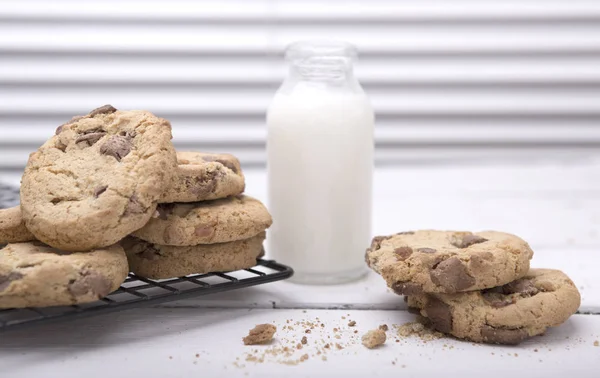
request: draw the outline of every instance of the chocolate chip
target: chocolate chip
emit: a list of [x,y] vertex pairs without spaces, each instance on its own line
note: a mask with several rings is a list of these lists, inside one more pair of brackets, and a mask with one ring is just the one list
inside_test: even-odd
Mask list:
[[390,239],[390,236],[375,236],[372,240],[370,249],[373,251],[379,250],[381,246],[381,243],[382,241]]
[[399,232],[394,235],[413,235],[416,233],[413,231],[402,231],[404,232]]
[[106,132],[90,132],[92,133],[87,133],[78,137],[75,141],[75,143],[86,142],[88,146],[91,146],[97,142],[104,136],[106,135]]
[[111,281],[106,277],[94,271],[88,271],[90,272],[81,273],[79,278],[78,278],[69,284],[68,288],[71,294],[75,296],[79,296],[84,295],[90,292],[94,295],[100,298],[109,294],[112,286]]
[[529,279],[524,278],[512,282],[507,284],[502,287],[504,294],[520,294],[526,296],[532,296],[538,294],[539,290],[535,286],[533,282]]
[[61,133],[63,128],[64,124],[56,128],[55,133],[55,135],[57,135]]
[[226,159],[219,158],[217,154],[216,156],[210,155],[204,155],[203,157],[202,155],[202,160],[206,162],[215,162],[219,163],[232,171],[237,174],[239,172],[238,168],[233,162]]
[[470,233],[459,233],[452,236],[451,244],[459,248],[466,248],[474,244],[482,243],[488,240],[484,238]]
[[396,254],[396,258],[401,261],[405,260],[412,255],[413,251],[411,247],[405,246],[403,246],[398,248],[394,249],[394,253]]
[[410,307],[410,305],[407,309],[408,312],[412,314],[419,315],[421,315],[421,313],[419,309],[414,307]]
[[195,177],[186,179],[186,187],[188,187],[191,193],[199,197],[204,197],[213,192],[216,188],[217,182],[220,178],[224,176],[224,172],[220,171],[213,171],[208,174],[201,177]]
[[96,115],[105,114],[109,114],[113,113],[117,111],[117,109],[110,105],[105,105],[91,111],[88,115],[90,117],[95,117]]
[[428,300],[427,304],[424,309],[426,313],[427,317],[431,322],[432,326],[437,330],[444,333],[451,333],[453,325],[453,321],[451,309],[449,305],[434,297],[430,296]]
[[158,214],[157,217],[158,218],[162,220],[167,220],[168,216],[172,214],[175,206],[175,204],[171,203],[167,203],[163,204],[158,205],[156,210]]
[[490,343],[511,345],[515,345],[528,338],[529,336],[527,331],[523,329],[511,329],[495,328],[491,326],[486,325],[481,328],[481,335],[486,342]]
[[20,279],[23,278],[23,275],[17,272],[11,272],[7,275],[0,275],[0,292],[2,292],[9,287],[12,282]]
[[107,185],[103,185],[95,188],[93,194],[95,198],[97,198],[103,193],[107,190],[108,186]]
[[496,292],[484,291],[482,294],[483,299],[493,308],[500,308],[508,306],[514,304],[515,300],[512,298],[508,298],[503,295]]
[[430,248],[418,248],[417,251],[423,253],[436,253],[437,251],[436,249]]
[[144,259],[153,261],[154,260],[158,260],[160,257],[160,251],[153,245],[149,243],[145,243],[144,247],[141,251],[137,252],[136,251],[137,256]]
[[469,275],[467,269],[458,257],[452,257],[445,260],[436,265],[430,272],[430,277],[434,284],[441,286],[449,293],[453,293],[459,291],[463,291],[476,283],[475,279]]
[[55,146],[58,149],[63,152],[65,152],[67,148],[67,145],[62,142],[61,140],[57,140]]
[[401,295],[411,295],[422,294],[423,292],[422,287],[419,285],[414,283],[408,282],[397,282],[392,285],[392,289],[396,294]]
[[139,201],[139,199],[135,193],[130,197],[130,198],[125,210],[124,215],[125,216],[132,214],[139,214],[143,213],[146,209],[143,204]]
[[125,157],[131,151],[132,145],[131,138],[127,136],[123,136],[113,135],[104,142],[100,148],[100,153],[106,155],[114,157],[118,161]]

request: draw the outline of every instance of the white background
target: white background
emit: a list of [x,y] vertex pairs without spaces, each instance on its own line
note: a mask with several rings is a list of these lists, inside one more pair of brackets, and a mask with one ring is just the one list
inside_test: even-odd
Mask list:
[[264,164],[264,110],[286,71],[281,54],[286,43],[305,38],[341,38],[357,44],[361,54],[355,71],[371,97],[377,114],[377,163],[446,163],[462,159],[479,162],[494,158],[530,161],[532,157],[590,154],[600,146],[600,1],[523,0],[519,1],[395,1],[389,0],[316,2],[295,0],[155,1],[127,0],[80,1],[4,0],[0,4],[0,172],[21,171],[29,153],[50,136],[54,128],[76,114],[81,114],[108,102],[121,109],[143,108],[172,120],[177,148],[229,151],[238,154],[246,167]]

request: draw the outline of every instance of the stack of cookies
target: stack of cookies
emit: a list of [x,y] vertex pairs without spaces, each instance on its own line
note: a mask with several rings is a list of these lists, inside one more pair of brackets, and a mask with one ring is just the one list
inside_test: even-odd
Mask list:
[[210,154],[190,152],[176,152],[171,141],[171,127],[169,122],[146,111],[119,111],[109,104],[61,125],[52,137],[30,156],[22,179],[20,207],[0,210],[0,245],[10,243],[0,250],[0,308],[38,307],[84,303],[100,299],[118,288],[130,271],[147,278],[164,278],[219,271],[228,271],[252,267],[261,254],[265,231],[271,224],[271,216],[259,200],[244,195],[245,181],[238,159],[228,154]]
[[396,294],[404,295],[410,310],[417,313],[420,321],[443,333],[477,342],[505,344],[516,344],[530,337],[543,334],[547,328],[560,325],[576,312],[580,304],[580,294],[571,280],[562,271],[547,269],[529,269],[533,252],[527,242],[513,235],[494,231],[474,233],[465,232],[424,230],[403,232],[388,236],[376,236],[366,254],[366,263],[384,278],[387,284]]

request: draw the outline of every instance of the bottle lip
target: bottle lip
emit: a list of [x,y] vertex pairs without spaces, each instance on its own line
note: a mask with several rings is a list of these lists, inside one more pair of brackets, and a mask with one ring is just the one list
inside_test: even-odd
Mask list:
[[351,60],[356,60],[358,53],[356,46],[348,42],[336,40],[301,40],[289,44],[285,49],[285,59],[289,61],[295,61],[308,59],[314,57],[342,57]]

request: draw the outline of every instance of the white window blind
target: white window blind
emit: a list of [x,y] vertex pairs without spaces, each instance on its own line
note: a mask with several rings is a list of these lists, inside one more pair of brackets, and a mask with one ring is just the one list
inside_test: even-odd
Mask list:
[[356,43],[361,54],[355,72],[368,92],[376,109],[376,157],[378,162],[417,161],[443,162],[452,159],[509,158],[568,152],[587,153],[600,147],[600,1],[528,0],[499,2],[490,0],[422,1],[338,1],[320,2],[296,0],[244,1],[175,1],[109,0],[77,1],[7,0],[0,2],[0,172],[22,170],[29,153],[50,136],[56,126],[107,102],[121,109],[147,109],[172,121],[176,148],[237,153],[246,166],[264,164],[265,123],[264,116],[267,105],[286,72],[281,52],[286,44],[297,39],[336,38]]

